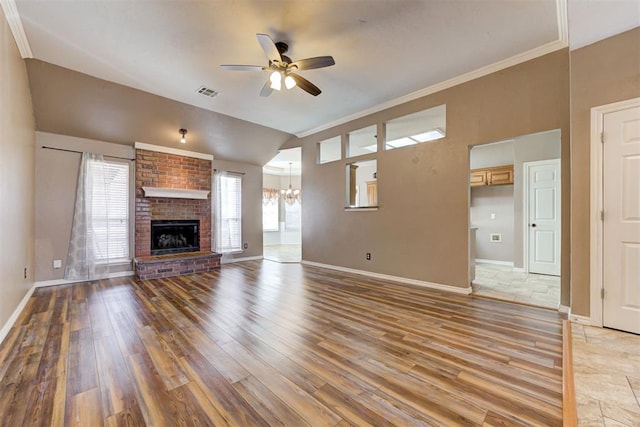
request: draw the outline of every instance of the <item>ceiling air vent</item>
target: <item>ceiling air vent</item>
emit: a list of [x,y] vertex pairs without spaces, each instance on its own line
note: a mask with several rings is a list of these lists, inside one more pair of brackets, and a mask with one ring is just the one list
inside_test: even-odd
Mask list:
[[204,86],[201,86],[201,87],[197,89],[197,93],[201,94],[208,97],[214,98],[219,95],[219,92]]

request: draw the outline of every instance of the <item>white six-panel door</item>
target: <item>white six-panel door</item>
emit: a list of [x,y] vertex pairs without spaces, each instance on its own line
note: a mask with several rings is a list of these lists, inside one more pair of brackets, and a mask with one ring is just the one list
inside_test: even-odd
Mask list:
[[528,197],[528,210],[525,214],[527,219],[528,235],[528,272],[533,273],[559,276],[561,265],[560,255],[561,251],[561,180],[560,159],[524,163],[526,176]]
[[603,179],[603,208],[604,212],[603,235],[603,325],[640,334],[640,106],[604,114]]

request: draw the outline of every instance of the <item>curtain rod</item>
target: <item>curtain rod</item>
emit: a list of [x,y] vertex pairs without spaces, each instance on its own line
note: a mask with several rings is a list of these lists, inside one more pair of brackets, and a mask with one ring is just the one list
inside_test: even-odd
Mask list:
[[[47,149],[55,150],[60,151],[82,154],[85,152],[75,150],[65,149],[53,147],[46,146],[42,146],[42,148]],[[111,158],[120,159],[124,160],[135,161],[135,159],[122,157],[107,155],[103,155],[103,156]]]
[[[244,172],[230,171],[223,171],[225,172],[233,174],[241,175],[245,175],[245,173]],[[218,172],[219,171],[218,169],[214,169],[214,172]]]

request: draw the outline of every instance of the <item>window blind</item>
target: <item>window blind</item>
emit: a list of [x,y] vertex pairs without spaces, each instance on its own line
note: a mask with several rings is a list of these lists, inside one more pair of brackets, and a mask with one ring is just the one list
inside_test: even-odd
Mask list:
[[120,162],[103,161],[105,162],[90,162],[88,166],[91,170],[91,174],[93,182],[89,194],[91,206],[89,221],[90,225],[89,230],[96,249],[96,259],[106,261],[121,260],[129,260],[129,164]]
[[226,174],[220,178],[220,211],[221,215],[220,228],[220,241],[222,252],[242,251],[241,208],[242,186],[242,175]]
[[[263,231],[279,231],[279,209],[280,201],[278,197],[269,198],[263,195]],[[273,190],[265,189],[263,193],[271,191],[280,192],[277,190]]]
[[293,204],[285,203],[285,230],[301,230],[301,203],[296,201]]

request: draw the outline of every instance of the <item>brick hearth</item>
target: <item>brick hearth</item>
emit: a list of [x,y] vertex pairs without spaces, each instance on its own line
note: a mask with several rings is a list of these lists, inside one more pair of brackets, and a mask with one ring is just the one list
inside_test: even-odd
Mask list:
[[[205,271],[219,267],[219,255],[211,252],[211,211],[212,161],[198,158],[136,148],[135,219],[135,257],[136,271],[139,277],[153,275],[157,277],[167,277],[173,275]],[[200,256],[195,259],[193,253],[187,255],[193,260],[188,262],[179,255],[151,257],[151,220],[174,220],[176,219],[198,219],[200,223],[199,232]],[[209,196],[206,200],[174,198],[145,197],[143,187],[165,188],[209,191]],[[151,273],[150,268],[157,271]],[[161,274],[156,270],[164,270]]]
[[179,275],[206,272],[220,268],[220,262],[221,254],[210,252],[193,252],[189,253],[140,257],[135,259],[135,265],[137,277],[142,280],[169,277]]

